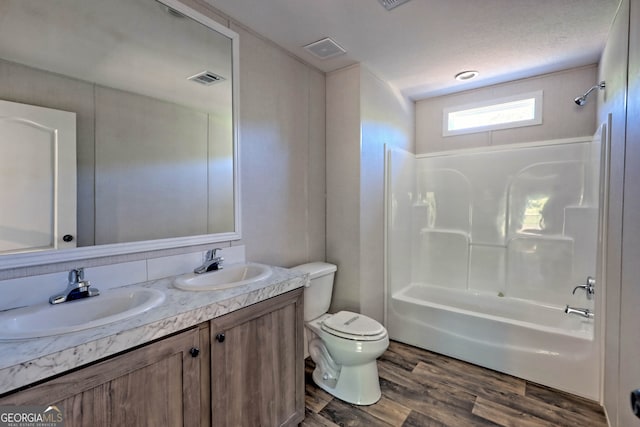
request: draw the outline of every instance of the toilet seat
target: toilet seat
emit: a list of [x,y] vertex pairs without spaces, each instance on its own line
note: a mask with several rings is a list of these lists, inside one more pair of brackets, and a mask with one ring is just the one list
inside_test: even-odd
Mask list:
[[321,322],[321,329],[330,334],[342,338],[361,341],[377,341],[383,339],[387,336],[387,332],[383,325],[375,320],[361,314],[347,311],[342,311],[330,316]]

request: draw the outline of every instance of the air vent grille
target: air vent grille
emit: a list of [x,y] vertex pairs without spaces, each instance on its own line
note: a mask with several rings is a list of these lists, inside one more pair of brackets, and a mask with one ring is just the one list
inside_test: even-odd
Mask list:
[[166,9],[167,13],[174,17],[179,18],[185,18],[185,15],[178,11],[170,7],[166,6]]
[[225,80],[225,78],[210,71],[204,71],[188,78],[189,80],[208,86]]
[[379,0],[379,1],[387,10],[391,10],[409,1],[410,0]]
[[315,56],[321,59],[326,59],[347,53],[345,49],[344,49],[335,42],[331,38],[327,37],[307,45],[303,47],[309,52]]

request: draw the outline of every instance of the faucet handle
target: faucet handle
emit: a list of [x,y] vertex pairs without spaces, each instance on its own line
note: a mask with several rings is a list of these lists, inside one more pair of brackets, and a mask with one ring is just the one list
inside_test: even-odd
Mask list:
[[68,278],[69,282],[68,286],[78,288],[87,288],[90,286],[90,282],[87,280],[85,280],[84,273],[84,268],[78,268],[70,270]]
[[592,299],[594,294],[595,294],[595,284],[596,282],[594,278],[590,276],[588,276],[584,285],[579,285],[574,288],[571,294],[575,294],[576,290],[579,289],[584,289],[586,293],[587,299],[591,300]]
[[68,276],[68,281],[70,285],[74,285],[84,281],[84,268],[77,268],[70,270]]
[[221,251],[223,249],[221,248],[213,248],[215,249],[208,250],[205,257],[206,261],[208,261],[213,260],[216,256],[217,251]]

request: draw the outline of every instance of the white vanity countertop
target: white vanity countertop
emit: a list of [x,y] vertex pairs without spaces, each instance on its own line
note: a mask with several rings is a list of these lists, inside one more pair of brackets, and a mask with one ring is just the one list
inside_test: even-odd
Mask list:
[[10,391],[35,382],[171,334],[250,305],[301,287],[307,283],[308,275],[298,271],[271,266],[272,272],[270,277],[253,283],[224,290],[198,292],[182,291],[172,286],[173,277],[161,279],[131,286],[149,287],[163,291],[166,296],[164,303],[146,312],[134,317],[99,327],[71,333],[42,338],[0,342],[0,394]]

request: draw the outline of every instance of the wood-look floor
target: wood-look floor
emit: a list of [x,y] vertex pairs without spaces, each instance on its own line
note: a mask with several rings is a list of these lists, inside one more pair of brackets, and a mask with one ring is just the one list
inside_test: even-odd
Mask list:
[[524,380],[434,353],[396,342],[391,342],[389,348],[378,361],[382,399],[372,406],[355,406],[336,399],[315,385],[311,377],[314,365],[310,358],[306,360],[306,417],[302,425],[307,427],[320,426],[445,426],[449,427],[480,426],[571,426],[606,427],[607,423],[602,408],[596,403],[583,398],[535,384]]

